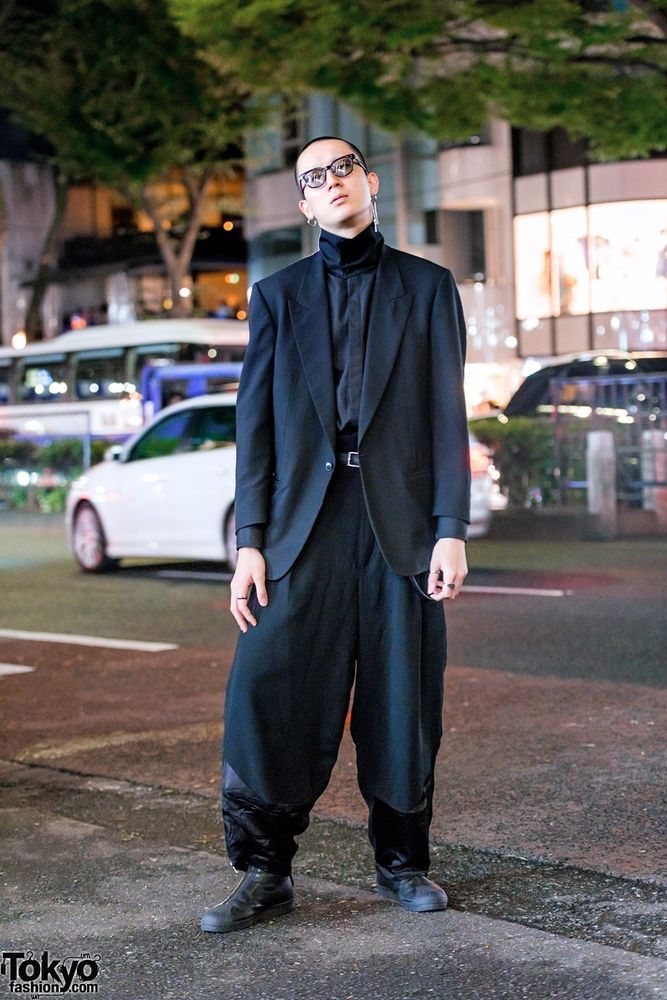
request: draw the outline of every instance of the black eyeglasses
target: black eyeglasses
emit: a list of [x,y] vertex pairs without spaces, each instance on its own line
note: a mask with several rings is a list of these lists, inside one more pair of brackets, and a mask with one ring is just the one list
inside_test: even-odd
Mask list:
[[347,154],[337,158],[327,166],[311,168],[298,176],[298,180],[301,191],[303,192],[305,186],[316,189],[323,186],[326,182],[327,173],[330,169],[335,176],[340,177],[348,176],[352,171],[355,165],[359,165],[367,174],[368,172],[367,168],[355,154]]

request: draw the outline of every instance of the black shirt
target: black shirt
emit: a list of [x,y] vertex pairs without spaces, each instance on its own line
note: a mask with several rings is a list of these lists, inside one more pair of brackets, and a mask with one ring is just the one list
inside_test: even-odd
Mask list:
[[371,300],[377,267],[384,243],[383,237],[370,226],[352,238],[341,237],[322,229],[319,248],[325,263],[329,306],[336,403],[336,446],[339,451],[356,451],[365,344]]

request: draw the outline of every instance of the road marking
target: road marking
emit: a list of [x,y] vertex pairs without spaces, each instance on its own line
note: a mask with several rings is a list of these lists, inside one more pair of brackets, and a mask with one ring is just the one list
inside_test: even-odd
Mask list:
[[169,570],[157,570],[153,575],[164,578],[183,579],[204,580],[218,582],[229,582],[232,578],[232,574],[226,573],[219,573],[203,571]]
[[29,666],[6,663],[0,663],[0,676],[18,674],[22,673],[33,672],[35,668]]
[[496,586],[463,585],[463,592],[468,593],[480,593],[525,596],[550,597],[557,597],[572,596],[573,590],[531,588]]
[[140,743],[155,741],[163,747],[175,746],[184,741],[201,742],[219,740],[223,732],[223,724],[221,720],[191,723],[152,730],[130,732],[124,731],[116,731],[105,734],[81,738],[60,743],[40,743],[29,748],[21,754],[23,759],[55,759],[92,751]]
[[54,633],[25,631],[8,629],[0,629],[0,639],[4,638],[70,644],[97,647],[133,650],[147,652],[157,652],[171,650],[179,648],[176,644],[105,638],[101,637]]

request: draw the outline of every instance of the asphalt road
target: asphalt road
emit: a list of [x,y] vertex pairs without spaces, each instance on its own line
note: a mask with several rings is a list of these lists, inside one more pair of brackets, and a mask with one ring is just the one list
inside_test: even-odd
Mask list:
[[[608,543],[478,541],[468,544],[470,572],[464,594],[447,608],[449,654],[446,675],[445,735],[438,766],[433,833],[433,872],[447,884],[455,908],[643,955],[664,956],[659,895],[664,885],[664,777],[666,540],[638,539]],[[88,823],[140,844],[161,840],[171,848],[222,853],[218,800],[224,690],[237,632],[228,610],[229,588],[224,566],[133,562],[110,576],[81,575],[66,551],[60,518],[0,515],[0,661],[17,672],[0,673],[2,788],[12,830],[37,808],[52,819],[63,842],[81,835],[71,823]],[[346,731],[332,782],[319,803],[297,858],[297,872],[361,892],[371,887],[373,868],[364,832],[365,810],[355,783],[354,748]],[[169,646],[159,650],[88,644],[90,637]],[[656,991],[633,993],[626,984],[618,996],[656,996]]]

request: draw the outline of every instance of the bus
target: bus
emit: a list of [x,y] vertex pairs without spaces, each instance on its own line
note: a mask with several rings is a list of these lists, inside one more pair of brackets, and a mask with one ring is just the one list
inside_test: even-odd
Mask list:
[[112,443],[122,441],[143,426],[145,418],[140,389],[144,366],[176,365],[181,363],[242,362],[248,342],[248,322],[219,319],[167,319],[97,326],[64,333],[50,340],[29,344],[22,348],[0,347],[0,434],[42,441],[60,437],[106,438]]

